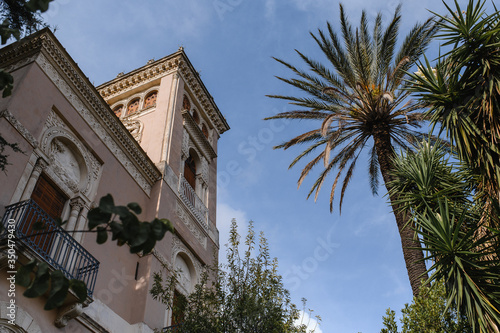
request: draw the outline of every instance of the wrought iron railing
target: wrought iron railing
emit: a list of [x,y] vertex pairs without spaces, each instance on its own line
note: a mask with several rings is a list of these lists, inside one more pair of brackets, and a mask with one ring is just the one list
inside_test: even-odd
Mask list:
[[[3,217],[2,223],[5,228],[9,222],[15,224],[17,241],[24,243],[55,269],[60,270],[70,279],[77,279],[82,281],[86,284],[88,291],[88,295],[92,296],[97,276],[99,265],[99,261],[95,258],[67,232],[63,229],[44,211],[33,200],[27,200],[6,207],[6,211]],[[43,229],[38,228],[35,224],[42,226]]]
[[198,196],[194,190],[184,177],[180,174],[179,181],[179,193],[184,202],[191,210],[204,229],[207,230],[208,228],[208,209],[203,202]]

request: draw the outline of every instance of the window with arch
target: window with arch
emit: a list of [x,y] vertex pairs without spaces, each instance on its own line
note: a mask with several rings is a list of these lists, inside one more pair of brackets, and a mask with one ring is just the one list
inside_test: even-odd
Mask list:
[[194,120],[196,124],[200,124],[200,118],[196,110],[193,110],[193,115],[192,113],[193,120]]
[[188,112],[191,108],[191,105],[189,99],[184,94],[183,103],[183,108],[184,110],[188,110]]
[[139,98],[137,98],[133,100],[128,104],[127,111],[127,115],[133,114],[134,113],[138,111],[139,107]]
[[144,108],[148,108],[156,105],[157,96],[157,92],[155,91],[150,93],[149,93],[145,99],[144,106]]
[[189,184],[190,184],[193,189],[196,189],[196,163],[194,158],[191,153],[190,153],[184,164],[184,177]]
[[113,110],[114,114],[119,118],[121,117],[122,113],[123,105],[120,105],[116,106]]
[[208,139],[209,135],[208,129],[206,125],[204,124],[202,124],[202,131],[205,137]]

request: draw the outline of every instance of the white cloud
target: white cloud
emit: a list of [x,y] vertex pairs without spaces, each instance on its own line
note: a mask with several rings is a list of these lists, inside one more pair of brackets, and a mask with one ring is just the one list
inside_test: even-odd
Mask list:
[[310,314],[305,312],[301,310],[299,319],[295,322],[296,325],[305,324],[307,327],[307,332],[321,333],[324,331],[322,331],[316,318],[311,317]]
[[243,210],[236,209],[225,203],[219,202],[217,206],[217,227],[219,231],[219,241],[221,252],[222,257],[225,252],[225,246],[229,239],[229,233],[232,219],[234,218],[238,223],[240,236],[244,231],[248,221],[247,219],[247,215]]

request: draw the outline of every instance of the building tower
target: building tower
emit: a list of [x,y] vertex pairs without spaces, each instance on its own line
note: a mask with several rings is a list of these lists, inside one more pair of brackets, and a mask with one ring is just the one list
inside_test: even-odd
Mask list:
[[[0,331],[27,332],[61,332],[61,328],[73,333],[100,332],[151,333],[176,323],[176,314],[169,313],[161,303],[152,299],[149,293],[155,272],[180,273],[176,293],[188,294],[192,290],[205,266],[212,264],[219,247],[218,233],[216,224],[217,150],[218,138],[230,128],[182,48],[170,55],[125,74],[121,73],[114,79],[95,88],[55,37],[47,28],[0,49],[0,67],[9,71],[14,77],[14,87],[11,97],[0,99],[0,134],[9,142],[17,142],[24,154],[9,153],[7,173],[0,173],[0,213],[4,227],[12,223],[16,228],[16,268],[33,258],[48,263],[51,268],[61,270],[67,277],[84,280],[90,294],[82,305],[70,294],[62,307],[49,311],[42,310],[47,297],[31,299],[22,296],[23,288],[18,285],[15,298],[0,292]],[[150,255],[131,254],[126,246],[119,247],[110,241],[98,246],[95,234],[78,232],[87,229],[87,213],[109,192],[118,206],[136,201],[142,208],[141,220],[150,221],[156,217],[169,219],[175,227],[175,233],[168,233]],[[9,290],[7,248],[0,241],[0,290]],[[33,222],[42,219],[54,234],[31,237]],[[13,298],[16,306],[16,319],[10,322],[6,310]],[[56,217],[68,222],[61,227],[55,222]]]

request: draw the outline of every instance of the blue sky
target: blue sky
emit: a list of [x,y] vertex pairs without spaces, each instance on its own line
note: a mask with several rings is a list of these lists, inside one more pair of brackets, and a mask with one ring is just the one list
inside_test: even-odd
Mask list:
[[[118,72],[127,72],[143,65],[152,58],[158,59],[183,47],[231,127],[220,139],[218,155],[219,179],[217,223],[221,233],[221,245],[227,242],[228,228],[232,217],[237,219],[243,232],[248,220],[254,220],[256,230],[262,230],[268,239],[272,256],[278,257],[280,270],[295,302],[300,305],[300,297],[308,298],[308,307],[322,317],[321,332],[379,332],[385,310],[390,307],[399,311],[412,297],[395,221],[381,186],[378,197],[372,196],[367,175],[368,165],[363,162],[357,166],[356,175],[347,190],[341,216],[338,211],[338,200],[333,213],[328,212],[329,186],[325,186],[317,202],[305,199],[315,177],[312,175],[298,191],[297,182],[303,163],[288,171],[288,164],[299,151],[294,149],[285,152],[272,150],[273,146],[319,124],[303,122],[263,121],[265,117],[291,109],[285,102],[266,98],[266,94],[297,94],[297,92],[276,79],[275,75],[288,77],[292,74],[270,57],[277,57],[302,67],[294,48],[318,60],[325,61],[308,32],[326,28],[326,20],[338,27],[338,2],[327,0],[182,0],[113,1],[91,0],[56,0],[45,15],[47,22],[56,28],[56,36],[88,77],[97,85],[114,78]],[[388,21],[400,1],[351,0],[344,4],[352,23],[357,25],[362,9],[366,10],[372,21],[380,10]],[[400,40],[416,22],[425,20],[429,15],[428,9],[444,13],[444,4],[430,0],[412,1],[405,0]]]

